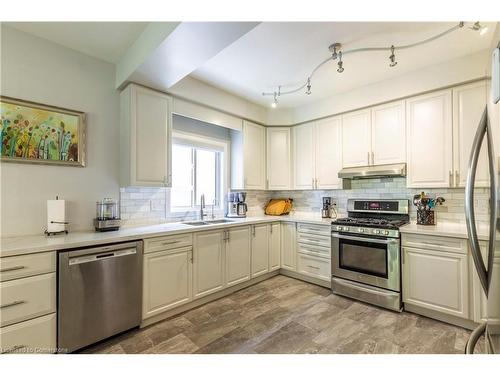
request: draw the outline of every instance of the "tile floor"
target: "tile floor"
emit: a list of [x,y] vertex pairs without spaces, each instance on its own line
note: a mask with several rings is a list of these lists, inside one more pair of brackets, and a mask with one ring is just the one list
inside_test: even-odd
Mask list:
[[218,300],[145,328],[133,330],[88,348],[83,353],[289,353],[462,353],[470,331],[410,313],[397,313],[334,295],[327,289],[284,276],[277,276]]

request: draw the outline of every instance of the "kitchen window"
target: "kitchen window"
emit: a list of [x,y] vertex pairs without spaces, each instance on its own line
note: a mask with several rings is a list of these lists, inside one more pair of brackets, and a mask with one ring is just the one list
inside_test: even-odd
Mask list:
[[222,192],[226,184],[225,177],[225,154],[227,149],[223,143],[217,141],[191,135],[174,134],[172,149],[172,187],[170,191],[170,212],[185,212],[197,210],[200,206],[200,198],[203,193],[205,197],[205,202],[207,206],[214,205],[214,209],[221,209]]

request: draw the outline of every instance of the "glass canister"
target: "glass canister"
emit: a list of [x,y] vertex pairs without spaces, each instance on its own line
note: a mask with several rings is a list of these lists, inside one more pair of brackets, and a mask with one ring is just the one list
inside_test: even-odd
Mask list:
[[96,216],[98,220],[102,220],[119,219],[118,208],[118,202],[111,198],[105,198],[101,201],[96,203]]

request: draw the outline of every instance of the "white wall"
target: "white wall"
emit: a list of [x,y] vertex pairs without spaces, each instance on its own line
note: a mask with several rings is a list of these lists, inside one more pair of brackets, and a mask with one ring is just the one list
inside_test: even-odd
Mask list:
[[115,69],[112,65],[58,45],[2,25],[1,34],[1,81],[0,94],[86,112],[87,116],[87,164],[85,168],[21,164],[17,163],[1,163],[1,236],[42,233],[43,228],[46,224],[46,199],[52,199],[57,195],[69,201],[70,230],[90,229],[95,212],[95,202],[105,197],[119,198],[118,142],[119,126],[119,96],[114,87],[115,79]]

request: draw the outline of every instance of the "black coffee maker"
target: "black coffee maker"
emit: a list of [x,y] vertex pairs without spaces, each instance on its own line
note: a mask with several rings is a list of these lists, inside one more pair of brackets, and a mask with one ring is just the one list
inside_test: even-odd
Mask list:
[[321,212],[322,216],[322,218],[330,218],[331,216],[332,202],[332,198],[330,197],[323,197],[322,200],[323,204]]

